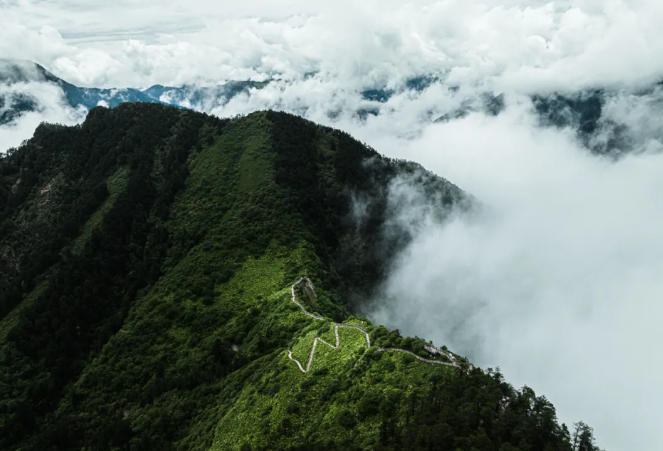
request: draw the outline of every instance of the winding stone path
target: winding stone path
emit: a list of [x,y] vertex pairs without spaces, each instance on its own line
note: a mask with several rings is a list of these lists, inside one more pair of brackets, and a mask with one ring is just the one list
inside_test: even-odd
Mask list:
[[418,360],[428,363],[443,365],[449,366],[458,367],[458,365],[454,363],[440,361],[428,359],[423,358],[417,355],[410,351],[402,349],[396,348],[384,348],[378,347],[376,351],[383,352],[400,352],[408,354],[412,356]]
[[[355,329],[363,333],[366,339],[367,347],[371,348],[371,343],[369,335],[367,331],[359,326],[334,323],[335,345],[329,343],[319,337],[315,338],[309,354],[308,360],[305,367],[297,360],[292,356],[292,352],[288,350],[288,358],[292,361],[296,363],[300,370],[304,373],[308,373],[310,369],[318,342],[320,342],[334,349],[338,349],[340,345],[340,340],[338,332],[339,328],[346,328]],[[439,350],[439,352],[449,358],[451,362],[444,362],[436,360],[422,358],[410,351],[397,348],[387,348],[377,347],[375,351],[382,352],[399,352],[408,354],[420,361],[428,363],[456,367],[460,367],[455,357],[447,351]],[[296,304],[307,316],[317,320],[324,320],[325,318],[316,315],[307,311],[305,307],[298,301],[295,292],[295,287],[302,282],[303,278],[302,276],[291,286],[292,302]]]

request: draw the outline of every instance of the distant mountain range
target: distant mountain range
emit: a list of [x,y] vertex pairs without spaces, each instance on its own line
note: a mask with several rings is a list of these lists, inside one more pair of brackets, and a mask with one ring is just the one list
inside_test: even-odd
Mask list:
[[[203,106],[204,99],[213,98],[222,104],[242,93],[248,93],[251,88],[261,89],[267,82],[241,81],[230,81],[222,85],[210,87],[196,87],[192,86],[172,87],[155,85],[143,90],[131,88],[116,89],[79,87],[57,77],[38,64],[27,61],[0,59],[0,85],[13,85],[18,83],[41,82],[55,84],[61,88],[68,105],[73,108],[83,108],[89,109],[101,105],[113,108],[124,102],[135,102],[156,103],[180,107],[189,106],[194,109]],[[7,124],[26,112],[37,110],[39,106],[38,100],[29,94],[0,92],[0,125]]]
[[[123,88],[91,88],[79,87],[57,77],[38,64],[28,61],[0,59],[0,126],[10,123],[27,112],[40,110],[40,101],[29,92],[12,90],[11,86],[21,83],[38,82],[49,83],[59,86],[69,107],[88,110],[99,105],[113,108],[124,102],[155,103],[206,112],[223,106],[239,95],[244,94],[248,96],[272,83],[286,83],[278,80],[260,82],[254,81],[228,81],[222,84],[204,87],[191,85],[176,87],[155,85],[145,89]],[[570,127],[575,129],[580,139],[593,153],[617,155],[631,150],[634,145],[624,125],[603,117],[606,104],[619,93],[603,89],[591,89],[572,93],[556,93],[530,96],[541,126],[561,128]],[[434,76],[421,76],[408,79],[397,89],[378,87],[363,90],[356,94],[364,103],[352,113],[360,120],[380,115],[385,104],[396,95],[408,92],[421,93],[442,80]],[[432,112],[429,118],[430,122],[444,122],[464,117],[472,112],[480,111],[492,115],[499,115],[505,108],[504,94],[485,93],[479,97],[468,99],[457,109],[445,114]],[[633,95],[649,95],[653,93],[662,100],[661,83],[648,90]],[[327,115],[332,119],[340,113],[330,110]],[[306,115],[305,107],[303,111],[290,111],[297,114]],[[453,92],[459,88],[448,88]]]

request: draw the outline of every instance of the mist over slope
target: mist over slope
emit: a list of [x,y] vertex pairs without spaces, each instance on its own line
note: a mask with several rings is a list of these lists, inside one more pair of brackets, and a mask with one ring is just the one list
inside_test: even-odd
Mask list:
[[[571,131],[542,130],[525,110],[492,119],[476,114],[457,122],[429,129],[420,140],[406,149],[436,172],[443,172],[482,201],[483,211],[473,216],[461,215],[444,225],[422,214],[416,206],[421,193],[403,183],[393,196],[407,196],[412,201],[393,207],[392,213],[398,222],[411,225],[416,240],[399,258],[368,316],[402,330],[445,340],[487,365],[497,365],[521,382],[532,378],[563,399],[562,419],[567,414],[587,414],[598,433],[617,449],[657,449],[657,408],[644,406],[640,400],[661,395],[655,378],[663,363],[655,349],[661,337],[657,319],[660,314],[660,279],[663,245],[658,229],[662,219],[663,159],[659,151],[628,155],[617,161],[589,155]],[[622,432],[626,424],[638,439]]]

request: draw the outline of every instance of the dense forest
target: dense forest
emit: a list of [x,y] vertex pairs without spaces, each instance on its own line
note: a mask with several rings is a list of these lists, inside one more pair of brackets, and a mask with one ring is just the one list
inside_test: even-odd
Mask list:
[[[389,190],[395,180],[406,179],[417,186],[442,218],[452,210],[471,208],[471,198],[452,184],[413,163],[388,159],[347,135],[288,114],[267,111],[227,120],[154,104],[122,104],[115,109],[93,108],[81,126],[41,125],[30,140],[0,158],[0,450],[30,450],[466,450],[597,451],[591,428],[581,422],[569,427],[558,423],[553,405],[527,387],[517,390],[505,382],[499,371],[429,365],[404,354],[374,352],[351,329],[342,331],[343,347],[325,351],[305,375],[287,358],[287,349],[304,362],[315,336],[331,337],[331,323],[364,324],[377,346],[396,346],[424,356],[425,340],[389,331],[356,314],[358,306],[374,292],[395,252],[412,237],[391,224],[387,233]],[[304,303],[327,320],[312,321],[290,301],[290,286],[301,275],[311,279],[315,292],[297,292]],[[362,199],[361,216],[356,213],[357,199]]]

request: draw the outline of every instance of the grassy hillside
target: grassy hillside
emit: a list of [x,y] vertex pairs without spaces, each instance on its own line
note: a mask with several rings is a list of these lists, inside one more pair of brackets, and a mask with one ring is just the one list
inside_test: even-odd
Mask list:
[[[586,447],[573,446],[569,431],[557,423],[553,406],[527,388],[516,391],[497,372],[475,369],[458,359],[458,367],[425,362],[424,339],[403,337],[352,313],[356,304],[370,295],[389,264],[388,256],[409,240],[406,231],[385,233],[388,188],[395,178],[406,175],[418,182],[442,216],[468,199],[457,187],[411,163],[387,159],[343,133],[283,113],[263,112],[229,121],[156,105],[124,104],[115,109],[94,108],[82,127],[40,126],[33,139],[0,160],[0,449],[17,450],[369,450],[470,450],[593,450],[591,430],[582,424],[577,430]],[[334,324],[354,325],[367,330],[372,346],[360,330],[340,327],[338,349],[318,343],[309,372],[303,373],[293,359],[305,365],[316,337],[335,344]],[[291,286],[303,276],[312,284],[295,286],[299,302],[317,317],[308,316],[292,299]],[[360,223],[352,213],[357,198],[366,200]],[[411,353],[383,351],[382,348],[400,348]]]

